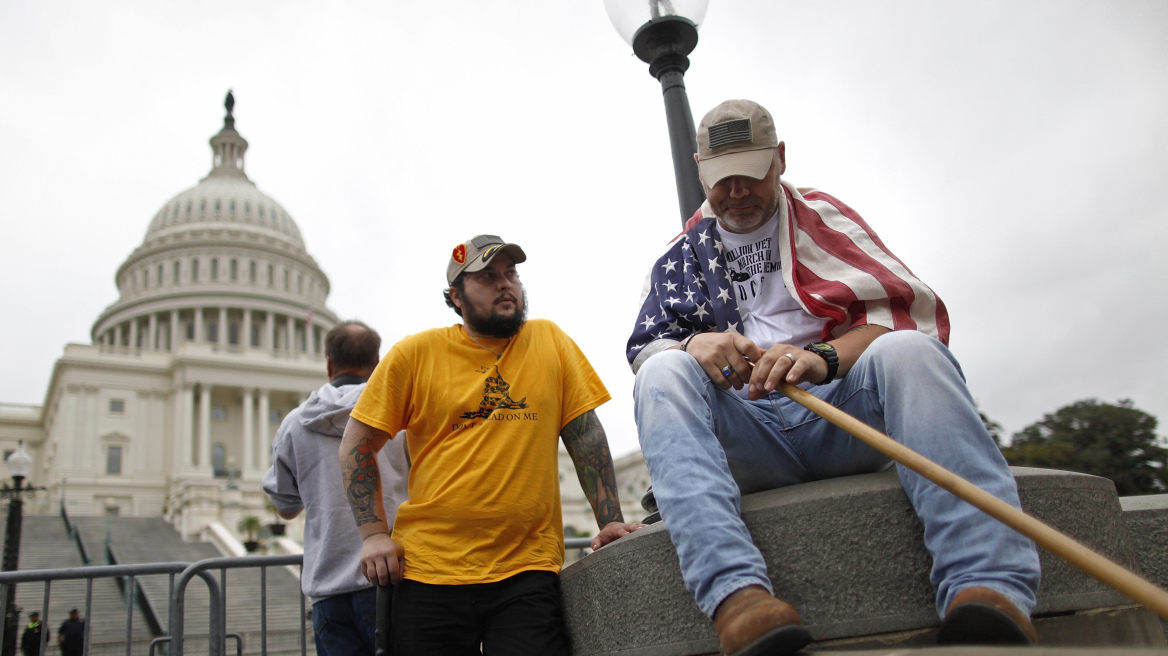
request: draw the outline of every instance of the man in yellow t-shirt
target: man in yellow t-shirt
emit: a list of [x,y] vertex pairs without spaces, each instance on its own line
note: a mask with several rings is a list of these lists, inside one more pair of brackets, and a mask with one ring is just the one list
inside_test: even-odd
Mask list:
[[[395,653],[405,656],[445,654],[569,654],[562,618],[558,575],[563,563],[563,539],[557,458],[558,438],[562,436],[601,530],[591,544],[595,550],[643,525],[624,523],[617,493],[613,463],[595,408],[611,397],[579,348],[558,326],[547,320],[526,321],[526,297],[515,266],[527,259],[521,248],[492,235],[480,235],[454,248],[447,272],[446,301],[464,322],[405,337],[381,360],[351,416],[339,451],[347,496],[363,540],[361,559],[364,576],[377,585],[395,584],[392,622]],[[399,507],[391,533],[382,506],[375,453],[403,429],[410,458],[409,499]]]

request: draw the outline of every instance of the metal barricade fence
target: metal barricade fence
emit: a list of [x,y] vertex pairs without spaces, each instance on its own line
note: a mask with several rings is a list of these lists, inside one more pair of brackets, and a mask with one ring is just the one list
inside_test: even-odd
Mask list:
[[[225,656],[228,636],[237,641],[237,653],[242,654],[243,640],[239,633],[226,633],[227,569],[259,568],[261,581],[259,594],[260,614],[261,655],[267,655],[267,567],[302,566],[302,554],[208,559],[196,562],[173,562],[0,572],[0,618],[7,612],[7,586],[24,583],[44,582],[43,604],[40,610],[43,628],[48,626],[52,582],[86,580],[84,656],[90,654],[93,608],[92,595],[94,579],[126,578],[125,592],[126,624],[125,655],[132,656],[134,596],[139,576],[168,575],[169,607],[166,632],[149,643],[148,654],[153,655],[157,646],[165,646],[171,656],[180,656],[184,653],[186,592],[190,582],[196,575],[206,583],[208,591],[208,656]],[[300,594],[300,651],[302,656],[307,654],[307,619],[305,597]],[[50,632],[42,628],[40,653],[45,655]],[[0,621],[0,645],[7,627]],[[219,579],[211,572],[219,569]]]
[[[150,640],[147,656],[153,656],[157,647],[165,646],[170,656],[184,656],[186,594],[188,585],[196,575],[207,585],[209,608],[207,641],[209,656],[226,656],[227,638],[235,639],[237,655],[243,652],[243,636],[226,631],[227,569],[260,568],[260,654],[264,656],[268,654],[267,587],[267,567],[302,566],[302,554],[283,555],[212,558],[195,562],[173,562],[0,572],[0,617],[5,617],[8,585],[44,582],[43,603],[41,609],[42,627],[48,627],[52,581],[86,580],[84,656],[90,654],[93,580],[108,578],[125,578],[126,633],[125,656],[132,656],[134,597],[140,576],[168,575],[169,602],[166,634]],[[377,635],[378,654],[388,654],[388,615],[382,612],[391,589],[387,586],[378,590]],[[306,656],[308,643],[306,598],[300,593],[300,653]],[[565,540],[565,551],[589,549],[592,538],[570,538]],[[42,629],[40,654],[45,654],[50,633]],[[0,645],[7,627],[0,621]],[[218,579],[211,573],[219,569]]]

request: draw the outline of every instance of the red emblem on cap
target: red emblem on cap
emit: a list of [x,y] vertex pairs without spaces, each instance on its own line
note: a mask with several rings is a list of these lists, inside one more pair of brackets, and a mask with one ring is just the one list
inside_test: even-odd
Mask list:
[[465,264],[466,251],[465,244],[460,244],[453,250],[452,257],[459,265]]

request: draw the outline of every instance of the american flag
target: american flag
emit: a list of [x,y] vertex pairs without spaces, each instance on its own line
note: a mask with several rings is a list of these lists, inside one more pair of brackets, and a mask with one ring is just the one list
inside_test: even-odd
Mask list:
[[708,130],[709,136],[709,145],[711,149],[734,143],[753,140],[751,123],[750,119],[735,119],[710,126]]
[[[783,180],[784,202],[780,204],[779,251],[784,282],[807,313],[827,320],[822,339],[831,340],[857,325],[876,324],[895,330],[919,330],[948,344],[949,322],[943,301],[886,248],[880,239],[854,210],[826,193],[810,189],[798,189]],[[741,331],[741,318],[728,276],[719,229],[708,202],[688,221],[684,232],[671,241],[646,278],[641,308],[625,353],[635,372],[649,356],[672,346],[691,333],[709,331]]]

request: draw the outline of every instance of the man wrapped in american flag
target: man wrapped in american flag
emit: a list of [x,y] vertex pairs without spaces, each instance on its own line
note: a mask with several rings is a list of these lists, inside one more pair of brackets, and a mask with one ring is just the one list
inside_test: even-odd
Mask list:
[[[792,654],[811,641],[796,609],[775,597],[763,559],[751,539],[738,511],[740,495],[810,481],[881,470],[894,464],[885,456],[774,390],[780,380],[801,386],[1018,508],[1017,486],[1001,454],[985,428],[955,358],[948,349],[949,321],[943,302],[896,257],[853,209],[824,192],[796,187],[785,181],[785,147],[767,110],[750,100],[729,100],[710,111],[700,123],[696,159],[708,199],[655,263],[645,283],[643,303],[626,352],[637,378],[634,395],[639,436],[660,514],[676,546],[685,583],[701,610],[713,619],[724,655]],[[942,625],[938,641],[952,643],[1035,642],[1030,618],[1041,573],[1034,543],[912,472],[899,467],[900,479],[924,527]]]

